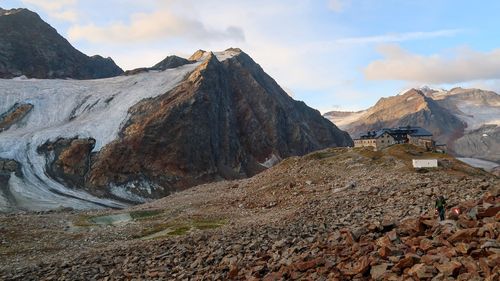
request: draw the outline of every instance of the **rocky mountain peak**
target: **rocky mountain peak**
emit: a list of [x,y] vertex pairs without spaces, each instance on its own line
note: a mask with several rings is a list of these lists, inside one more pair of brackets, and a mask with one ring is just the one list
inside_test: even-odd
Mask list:
[[412,112],[420,111],[428,107],[429,100],[428,99],[423,92],[418,89],[411,89],[403,94],[392,97],[385,98],[381,98],[370,111],[375,112],[379,112],[384,115],[388,118],[397,118],[403,112],[410,108]]
[[23,12],[31,12],[27,9],[23,8],[16,8],[7,10],[0,7],[0,16],[5,16],[12,15]]
[[1,10],[0,15],[0,29],[2,33],[0,40],[0,78],[11,78],[24,75],[30,78],[50,79],[57,78],[92,79],[110,77],[119,75],[124,72],[110,59],[105,59],[100,56],[89,57],[76,49],[52,27],[41,19],[39,15],[26,9],[13,9],[11,10]]
[[163,60],[152,67],[152,69],[159,70],[173,69],[186,64],[192,63],[192,61],[173,55],[169,56],[168,56]]
[[188,58],[188,60],[193,61],[197,61],[199,60],[205,55],[206,51],[201,49],[198,50],[192,55]]

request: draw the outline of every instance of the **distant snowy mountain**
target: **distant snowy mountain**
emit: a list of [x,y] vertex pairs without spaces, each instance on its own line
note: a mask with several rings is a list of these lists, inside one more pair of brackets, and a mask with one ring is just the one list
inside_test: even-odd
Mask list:
[[471,89],[455,88],[448,91],[443,89],[435,89],[425,86],[420,88],[406,90],[395,96],[379,100],[376,105],[366,110],[357,112],[341,112],[335,111],[329,112],[323,115],[341,128],[347,131],[355,138],[369,130],[375,130],[385,127],[412,125],[419,125],[431,131],[439,142],[446,143],[451,151],[458,156],[475,157],[500,163],[500,103],[500,95],[494,92],[477,89]]
[[103,206],[118,207],[167,195],[171,192],[214,180],[239,178],[252,175],[264,170],[281,159],[293,155],[299,155],[330,146],[344,146],[353,144],[350,137],[321,116],[319,112],[291,98],[247,55],[237,48],[217,53],[200,51],[190,60],[169,59],[161,64],[166,70],[147,70],[125,76],[95,80],[0,79],[0,211],[53,209],[60,206],[81,209]]

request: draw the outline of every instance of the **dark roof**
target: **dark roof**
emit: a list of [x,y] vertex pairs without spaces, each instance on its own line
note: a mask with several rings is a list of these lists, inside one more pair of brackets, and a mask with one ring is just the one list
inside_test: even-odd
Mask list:
[[409,131],[408,134],[408,135],[413,136],[431,136],[434,135],[425,129],[420,127],[410,127],[408,130],[408,127],[399,127],[401,128],[399,129],[404,128]]
[[432,136],[432,133],[423,128],[419,127],[405,126],[407,127],[389,128],[385,128],[375,131],[370,131],[366,133],[368,134],[361,135],[359,139],[375,139],[380,137],[385,133],[387,133],[393,137],[397,141],[406,139],[408,135],[415,137]]
[[387,133],[391,134],[391,129],[386,128],[376,131],[370,131],[366,134],[360,136],[360,139],[369,139],[378,138],[383,135],[383,134],[387,132]]

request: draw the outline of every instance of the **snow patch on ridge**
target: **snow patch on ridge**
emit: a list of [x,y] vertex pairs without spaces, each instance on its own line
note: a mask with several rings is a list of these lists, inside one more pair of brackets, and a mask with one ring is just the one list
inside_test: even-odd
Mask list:
[[278,157],[273,153],[267,159],[266,157],[266,161],[262,163],[260,163],[261,165],[267,168],[271,168],[272,167],[278,163],[280,162],[280,158]]

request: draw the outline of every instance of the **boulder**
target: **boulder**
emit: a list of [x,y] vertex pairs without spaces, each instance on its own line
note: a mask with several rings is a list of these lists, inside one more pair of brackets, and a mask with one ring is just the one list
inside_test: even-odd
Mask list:
[[420,263],[413,266],[412,266],[408,272],[408,274],[419,279],[430,278],[432,278],[434,275],[435,269],[434,267],[425,265],[425,264]]
[[460,262],[456,261],[451,261],[441,264],[437,264],[436,267],[438,270],[446,276],[456,276],[458,272],[462,267],[463,266]]
[[379,280],[387,271],[388,264],[386,263],[381,263],[383,264],[376,265],[371,267],[370,271],[370,275],[373,280]]
[[470,242],[475,234],[477,233],[478,229],[476,228],[472,228],[470,229],[463,229],[459,230],[447,239],[450,243],[454,243],[459,241],[463,241],[465,242],[469,241]]

